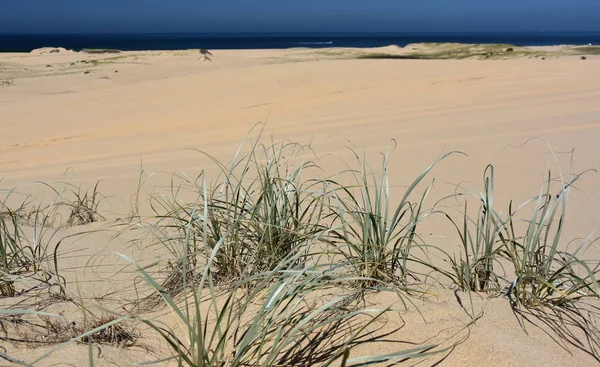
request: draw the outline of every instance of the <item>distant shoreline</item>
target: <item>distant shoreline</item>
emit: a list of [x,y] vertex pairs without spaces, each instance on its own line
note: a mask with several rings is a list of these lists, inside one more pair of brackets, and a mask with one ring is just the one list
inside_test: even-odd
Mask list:
[[303,47],[316,49],[333,47],[352,48],[372,48],[393,45],[403,46],[416,43],[453,43],[476,44],[507,44],[524,47],[539,46],[573,45],[577,46],[590,45],[600,45],[600,32],[528,32],[516,33],[494,32],[407,32],[403,33],[251,33],[239,34],[233,33],[211,34],[88,34],[81,35],[71,34],[0,34],[0,52],[26,52],[48,46],[61,47],[78,51],[85,48],[102,49],[117,49],[125,51],[151,51],[196,49],[200,48],[218,50],[286,49]]
[[[549,46],[529,46],[525,47],[508,44],[479,44],[457,43],[415,43],[402,47],[395,45],[389,45],[381,47],[360,48],[356,47],[321,47],[317,48],[303,47],[280,49],[253,49],[212,50],[216,52],[232,53],[279,52],[286,54],[288,58],[300,60],[347,59],[396,59],[429,60],[488,59],[493,60],[523,58],[537,58],[541,59],[579,56],[583,58],[595,55],[600,55],[600,46],[557,45]],[[148,55],[170,53],[174,55],[195,54],[213,57],[212,53],[206,49],[166,50],[145,50],[133,51],[114,49],[94,49],[86,48],[79,51],[71,50],[60,47],[41,47],[30,52],[0,53],[6,55],[23,55],[32,54],[36,56],[50,55],[79,54],[95,63],[131,57],[144,54]]]

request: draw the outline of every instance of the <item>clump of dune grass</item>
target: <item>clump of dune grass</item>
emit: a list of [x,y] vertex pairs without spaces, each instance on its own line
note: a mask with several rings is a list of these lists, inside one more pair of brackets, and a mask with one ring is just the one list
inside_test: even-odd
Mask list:
[[308,256],[310,248],[302,245],[318,239],[323,228],[323,220],[328,214],[323,198],[323,181],[303,179],[303,171],[317,168],[312,162],[304,160],[299,154],[308,147],[293,143],[285,142],[281,144],[262,145],[255,142],[250,144],[250,152],[242,154],[243,142],[230,163],[225,164],[204,152],[219,168],[220,172],[215,185],[209,186],[203,173],[196,179],[184,178],[184,183],[196,201],[181,201],[182,186],[178,185],[170,198],[161,197],[154,205],[167,240],[163,242],[174,256],[177,273],[183,275],[182,264],[184,258],[188,261],[187,275],[191,277],[191,271],[200,265],[198,259],[210,253],[227,232],[226,240],[219,248],[211,265],[214,280],[229,281],[243,277],[246,273],[255,274],[274,269],[292,250],[301,251]]
[[[569,192],[581,175],[570,172],[566,175],[560,174],[557,180],[553,180],[550,172],[538,194],[515,209],[511,203],[505,216],[494,208],[494,166],[487,166],[484,176],[484,191],[477,193],[467,190],[464,194],[478,199],[480,206],[476,220],[470,216],[465,203],[462,225],[445,212],[458,232],[462,246],[460,258],[447,255],[453,268],[451,272],[439,270],[463,290],[498,294],[504,288],[514,307],[536,308],[562,306],[583,298],[599,296],[598,275],[600,271],[600,260],[586,260],[581,256],[597,239],[593,234],[578,242],[573,250],[563,242],[562,234],[565,221]],[[533,213],[521,220],[517,220],[519,213],[529,209]],[[559,187],[556,193],[552,193],[554,181],[558,182]]]
[[457,230],[462,247],[459,257],[449,256],[452,269],[449,277],[464,291],[487,292],[500,292],[502,287],[499,281],[499,276],[497,271],[499,254],[503,249],[500,239],[502,238],[503,223],[498,221],[498,215],[494,207],[494,167],[490,165],[484,170],[484,189],[480,192],[467,191],[467,195],[478,199],[479,205],[476,218],[472,218],[469,214],[467,200],[465,203],[462,223],[458,223],[448,214],[444,213]]
[[413,250],[424,247],[424,243],[417,234],[417,227],[432,211],[424,206],[429,192],[429,186],[412,201],[417,188],[431,170],[444,159],[455,152],[442,155],[413,181],[402,195],[399,203],[393,207],[390,191],[390,185],[388,177],[388,161],[392,146],[391,144],[383,158],[380,173],[374,170],[365,159],[355,154],[360,169],[347,171],[353,176],[354,185],[345,185],[331,181],[334,186],[332,193],[335,197],[335,209],[341,227],[332,232],[335,249],[357,268],[357,274],[367,279],[374,279],[380,282],[406,284],[410,279],[417,280],[417,274],[409,270],[408,262],[424,263],[413,255]]
[[[58,231],[53,228],[54,212],[59,198],[58,194],[51,204],[45,207],[41,205],[29,210],[25,210],[31,197],[27,194],[16,209],[11,209],[11,202],[18,199],[19,194],[14,190],[4,192],[4,197],[0,203],[0,297],[12,297],[42,288],[47,289],[59,296],[64,296],[64,279],[60,276],[57,264],[57,246],[53,248],[49,246]],[[27,236],[25,230],[31,230],[31,235]]]
[[[105,218],[101,215],[100,215],[98,210],[99,206],[106,198],[98,191],[99,181],[96,183],[91,191],[84,190],[79,186],[68,185],[69,189],[63,195],[64,199],[61,201],[61,205],[67,207],[69,211],[69,214],[65,224],[67,226],[72,226],[83,225],[97,222]],[[72,196],[72,198],[66,199],[67,195]]]
[[513,266],[514,278],[507,292],[514,305],[528,307],[559,306],[584,298],[598,298],[600,289],[597,276],[600,272],[600,260],[586,260],[580,256],[597,240],[592,233],[586,238],[577,242],[574,249],[561,250],[562,231],[564,226],[569,193],[573,185],[581,176],[569,173],[567,182],[560,176],[560,188],[557,193],[553,193],[551,187],[551,176],[549,172],[547,181],[537,197],[531,200],[534,205],[533,215],[528,219],[525,233],[519,237],[514,234],[513,215],[509,215],[507,237],[502,239],[506,249],[507,256]]

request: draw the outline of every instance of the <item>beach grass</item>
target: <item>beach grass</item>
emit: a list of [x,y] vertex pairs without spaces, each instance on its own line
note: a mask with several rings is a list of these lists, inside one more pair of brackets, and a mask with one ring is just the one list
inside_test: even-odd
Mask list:
[[453,272],[451,278],[463,291],[484,292],[500,292],[502,286],[499,281],[500,277],[497,270],[502,244],[500,240],[503,227],[496,219],[497,212],[494,207],[494,183],[495,179],[494,168],[491,164],[485,169],[483,190],[479,192],[473,192],[466,189],[464,193],[479,200],[480,204],[475,219],[469,216],[468,205],[466,199],[462,216],[462,223],[457,222],[448,213],[444,213],[456,229],[459,235],[462,248],[458,258],[454,256],[448,256]]
[[566,218],[568,199],[571,189],[582,174],[560,173],[558,190],[554,192],[551,184],[553,180],[550,172],[538,195],[529,202],[534,205],[533,214],[527,222],[527,228],[521,236],[516,236],[514,230],[514,216],[509,208],[509,219],[501,224],[508,229],[502,240],[508,259],[513,263],[514,279],[508,288],[507,293],[515,305],[523,307],[552,307],[571,303],[579,299],[599,296],[598,276],[600,272],[600,261],[596,259],[589,260],[581,257],[598,239],[593,232],[584,238],[575,242],[575,248],[564,250],[560,247]]
[[[151,309],[137,306],[129,313],[90,321],[85,328],[74,329],[58,319],[45,318],[47,328],[60,331],[53,351],[72,343],[133,345],[140,336],[133,329],[121,327],[123,322],[143,323],[166,343],[171,351],[156,363],[172,361],[181,366],[363,366],[426,357],[445,350],[438,341],[399,348],[392,354],[354,355],[356,348],[379,340],[373,327],[397,309],[366,305],[365,289],[412,298],[411,282],[428,282],[427,287],[457,287],[471,298],[471,317],[476,321],[473,294],[496,296],[504,294],[515,310],[549,310],[577,307],[579,300],[598,297],[600,261],[582,256],[596,240],[594,232],[571,248],[562,239],[569,193],[581,174],[561,172],[557,180],[550,173],[539,192],[514,210],[511,202],[506,216],[497,211],[495,173],[492,164],[484,169],[482,190],[470,190],[458,184],[455,193],[429,204],[431,172],[455,151],[440,156],[401,191],[399,202],[392,202],[394,184],[389,182],[389,159],[395,145],[392,140],[377,169],[354,150],[355,162],[333,176],[320,177],[316,156],[310,146],[288,141],[263,143],[261,129],[253,139],[249,134],[226,164],[201,150],[219,169],[215,180],[202,171],[196,176],[173,174],[168,195],[150,195],[153,216],[143,219],[139,213],[140,187],[136,195],[136,209],[126,230],[144,228],[150,235],[153,244],[166,250],[169,274],[159,279],[161,260],[148,265],[124,253],[115,255],[133,265],[150,290]],[[74,195],[66,223],[85,225],[100,219],[98,183],[90,191],[70,185],[47,207],[38,206],[30,215],[31,196],[12,209],[8,201],[15,193],[7,191],[0,215],[0,297],[17,297],[19,283],[33,279],[47,289],[58,289],[63,296],[70,292],[59,273],[58,246],[51,248],[47,235],[57,234],[51,227],[52,210],[70,193]],[[460,241],[443,248],[433,245],[419,235],[418,228],[433,215],[447,217]],[[178,322],[174,327],[147,313],[166,307]],[[34,241],[24,236],[24,229],[34,226]],[[464,199],[464,205],[452,208],[445,201]],[[478,202],[475,212],[470,211],[469,200]],[[411,265],[426,269],[424,276]],[[5,308],[1,314],[21,312]],[[442,254],[440,263],[432,253]]]
[[380,170],[374,170],[368,163],[366,158],[355,155],[359,168],[346,171],[352,176],[353,185],[346,185],[333,181],[332,194],[335,198],[333,206],[341,227],[333,231],[333,247],[355,266],[358,275],[381,282],[405,286],[409,280],[418,280],[417,275],[409,271],[408,263],[415,260],[410,251],[424,245],[417,233],[418,226],[430,213],[430,209],[425,206],[430,187],[426,187],[419,196],[412,200],[416,190],[432,169],[448,156],[459,152],[454,152],[442,155],[416,178],[402,195],[400,202],[394,207],[391,203],[390,183],[388,176],[388,161],[395,142],[391,142],[389,148],[383,157]]
[[73,186],[69,185],[68,193],[64,193],[63,196],[68,195],[74,197],[69,201],[64,200],[59,204],[67,207],[69,211],[68,217],[66,222],[66,226],[70,226],[83,225],[97,222],[105,218],[99,213],[98,209],[102,202],[107,200],[98,190],[99,181],[98,180],[91,191],[83,190],[81,186]]
[[[33,204],[33,200],[30,194],[22,194],[13,189],[2,193],[3,197],[0,203],[0,297],[13,297],[42,289],[51,292],[55,295],[64,296],[65,290],[64,280],[61,276],[57,261],[57,246],[53,248],[51,244],[58,231],[54,226],[54,211],[58,204],[60,197],[58,193],[49,205]],[[20,203],[16,206],[10,205],[13,201]],[[31,235],[26,234],[26,229],[31,230]]]

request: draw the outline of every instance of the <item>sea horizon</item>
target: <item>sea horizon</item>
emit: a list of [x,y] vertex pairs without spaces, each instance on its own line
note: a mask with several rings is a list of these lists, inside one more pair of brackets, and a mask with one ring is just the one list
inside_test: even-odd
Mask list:
[[348,47],[365,48],[395,45],[404,47],[408,44],[421,42],[485,44],[496,43],[520,46],[585,45],[600,45],[600,31],[540,31],[518,32],[494,31],[485,32],[467,31],[460,32],[452,31],[427,32],[423,31],[405,31],[403,32],[245,32],[185,33],[181,32],[167,33],[48,33],[44,34],[26,33],[0,34],[0,52],[29,52],[34,49],[44,47],[63,47],[67,49],[80,50],[84,48],[108,48],[126,51],[195,49],[195,48],[214,49],[270,49]]

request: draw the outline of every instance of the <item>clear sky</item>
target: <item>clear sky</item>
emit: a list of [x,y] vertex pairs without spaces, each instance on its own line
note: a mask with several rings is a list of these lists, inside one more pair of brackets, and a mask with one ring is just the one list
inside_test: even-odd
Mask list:
[[0,33],[105,33],[126,32],[130,33],[189,32],[247,32],[404,31],[600,31],[600,0],[296,0],[74,0],[0,0]]

